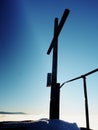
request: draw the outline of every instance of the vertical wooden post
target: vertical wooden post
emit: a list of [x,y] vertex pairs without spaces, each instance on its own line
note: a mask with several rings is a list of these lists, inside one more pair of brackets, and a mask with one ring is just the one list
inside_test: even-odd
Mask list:
[[[55,43],[53,49],[53,54],[52,69],[52,81],[51,90],[51,94],[50,99],[51,97],[50,102],[50,119],[59,119],[59,90],[60,84],[57,84],[57,66],[58,52],[58,36],[55,40]],[[58,27],[58,18],[55,18],[54,27],[54,36],[56,32]]]
[[59,99],[60,85],[61,84],[57,83],[57,67],[58,51],[58,37],[66,20],[68,16],[70,11],[68,10],[70,9],[66,9],[63,14],[63,15],[59,24],[58,23],[58,18],[55,18],[54,29],[54,36],[51,43],[49,48],[47,52],[48,56],[53,48],[53,60],[52,64],[53,62],[52,67],[52,79],[51,88],[50,103],[50,114],[49,112],[50,119],[59,119]]

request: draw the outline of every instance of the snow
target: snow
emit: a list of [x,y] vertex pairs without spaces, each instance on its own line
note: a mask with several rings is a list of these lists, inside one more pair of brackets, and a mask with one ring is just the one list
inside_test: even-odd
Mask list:
[[41,120],[38,122],[36,123],[39,123],[42,129],[40,130],[46,130],[44,129],[51,130],[79,130],[78,125],[77,127],[76,123],[70,123],[60,120],[54,119],[56,120]]
[[10,128],[24,129],[25,127],[25,130],[80,130],[77,125],[76,123],[71,123],[56,119],[52,120],[44,119],[40,119],[42,120],[35,121],[31,121],[17,122],[7,122],[2,124],[4,125],[0,125],[0,130],[3,130],[4,128],[4,127],[9,129]]

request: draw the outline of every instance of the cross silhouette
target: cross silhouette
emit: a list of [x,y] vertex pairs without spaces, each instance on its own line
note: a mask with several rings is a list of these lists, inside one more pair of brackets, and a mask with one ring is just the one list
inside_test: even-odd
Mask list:
[[52,78],[51,84],[51,88],[50,103],[50,119],[59,119],[59,105],[60,89],[60,85],[61,84],[57,83],[57,67],[58,51],[58,37],[66,20],[70,11],[68,10],[70,9],[65,9],[65,10],[61,19],[60,23],[58,25],[58,18],[55,18],[54,27],[54,36],[51,43],[49,48],[47,52],[48,56],[53,48],[53,55],[52,68],[52,72],[51,76],[52,74],[51,80]]

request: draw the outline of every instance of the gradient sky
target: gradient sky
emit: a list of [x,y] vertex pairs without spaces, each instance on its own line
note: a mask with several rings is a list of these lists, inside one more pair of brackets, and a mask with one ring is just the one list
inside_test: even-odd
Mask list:
[[[47,72],[51,72],[52,53],[48,56],[46,53],[51,41],[53,36],[54,20],[56,16],[60,20],[64,10],[67,8],[70,9],[70,13],[66,22],[59,37],[59,43],[58,76],[58,82],[61,83],[72,78],[79,76],[92,70],[98,68],[98,12],[98,0],[43,0],[39,1],[29,0],[0,0],[0,111],[19,111],[28,113],[39,114],[44,114],[48,116],[49,111],[50,89],[46,87]],[[61,104],[60,102],[61,110],[61,117],[66,119],[66,115],[77,115],[79,114],[84,116],[84,107],[83,86],[82,79],[63,86],[61,90]],[[98,114],[98,73],[96,73],[87,77],[87,83],[90,112],[91,115]]]

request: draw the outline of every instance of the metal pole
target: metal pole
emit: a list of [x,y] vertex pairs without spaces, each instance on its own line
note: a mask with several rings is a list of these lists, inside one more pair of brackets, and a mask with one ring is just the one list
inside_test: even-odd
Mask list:
[[[52,79],[51,92],[50,107],[50,119],[59,119],[59,86],[61,85],[57,84],[57,66],[58,52],[58,36],[55,40],[55,43],[53,49],[53,54],[52,69]],[[58,18],[55,18],[54,29],[54,35],[58,27]]]
[[89,116],[88,103],[87,93],[86,82],[86,78],[87,77],[83,76],[84,89],[84,93],[85,101],[85,108],[86,120],[86,124],[87,130],[91,129],[90,128],[89,123]]

